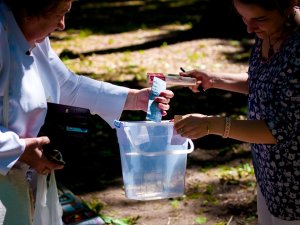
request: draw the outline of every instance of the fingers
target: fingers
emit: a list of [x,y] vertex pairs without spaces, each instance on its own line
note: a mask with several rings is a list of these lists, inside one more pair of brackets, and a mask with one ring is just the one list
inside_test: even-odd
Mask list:
[[49,165],[51,164],[45,164],[38,169],[35,170],[40,174],[45,175],[49,174],[52,170],[56,170],[61,169],[64,167],[61,165],[55,164]]
[[162,97],[169,99],[174,97],[174,93],[170,90],[166,90],[162,92],[161,92],[159,96]]
[[30,149],[36,149],[34,148],[42,149],[42,146],[50,143],[50,139],[46,136],[40,136],[42,137],[28,138],[23,139],[25,140],[25,144],[26,146],[25,150]]
[[40,171],[37,171],[39,174],[46,175],[50,173],[51,171],[52,170],[46,167],[43,167],[45,168],[38,170]]
[[[206,89],[203,86],[203,81],[207,75],[206,73],[196,70],[190,70],[192,71],[184,72],[179,73],[179,75],[187,77],[193,77],[197,79],[197,81],[196,85],[189,87],[194,93],[199,93],[204,94]],[[206,85],[207,87],[207,84]]]
[[158,108],[162,110],[163,111],[168,111],[170,109],[170,105],[168,104],[158,103]]
[[43,136],[35,138],[37,143],[36,143],[38,147],[41,147],[42,146],[50,143],[50,139],[46,136]]
[[210,134],[210,128],[209,123],[207,119],[208,116],[200,114],[187,114],[182,117],[182,119],[181,119],[174,124],[174,128],[178,134],[179,134],[183,137],[189,138],[192,139],[197,139],[205,136]]
[[176,132],[182,136],[183,137],[192,139],[196,139],[202,136],[202,135],[198,133],[197,129],[194,128],[196,127],[188,126],[178,126],[180,127],[176,129]]
[[161,97],[156,97],[154,100],[155,102],[165,104],[169,104],[170,100],[169,98]]
[[42,136],[44,137],[30,138],[25,138],[25,149],[23,153],[20,157],[19,160],[24,163],[28,164],[31,168],[35,169],[38,173],[42,174],[46,174],[50,172],[49,171],[63,168],[63,166],[52,162],[50,161],[44,156],[43,151],[43,146],[50,143],[50,141],[48,137]]
[[161,109],[162,116],[166,116],[167,114],[167,112],[166,111],[170,109],[170,104],[169,106],[170,100],[170,99],[174,97],[174,93],[170,90],[166,90],[162,92],[161,92],[159,97],[157,97],[153,100],[156,102],[157,102],[158,108]]
[[191,138],[189,139],[194,139],[198,138],[198,136],[196,132],[193,128],[185,126],[186,127],[182,127],[178,129],[177,128],[177,133],[181,135],[182,137]]
[[36,171],[40,174],[45,175],[49,174],[52,170],[56,170],[61,169],[64,167],[60,165],[56,165],[54,166],[50,166],[50,168],[47,166],[45,166],[39,169],[36,169]]
[[161,92],[159,96],[160,97],[155,97],[155,99],[154,100],[159,103],[168,104],[169,104],[170,100],[170,99],[174,97],[174,93],[170,90],[166,90],[162,92]]
[[36,163],[37,164],[32,167],[40,174],[45,175],[49,174],[52,170],[56,170],[61,169],[65,166],[58,164],[57,164],[48,160],[43,154],[41,157]]
[[45,167],[50,168],[48,169],[53,170],[61,169],[65,166],[63,164],[59,164],[52,161],[51,161],[44,156],[46,155],[43,155],[41,159],[43,160],[42,165]]
[[190,90],[191,90],[195,93],[196,93],[200,92],[198,88],[199,86],[200,85],[196,85],[188,88],[190,88]]
[[197,71],[195,70],[192,70],[184,72],[179,72],[179,75],[182,76],[191,76]]

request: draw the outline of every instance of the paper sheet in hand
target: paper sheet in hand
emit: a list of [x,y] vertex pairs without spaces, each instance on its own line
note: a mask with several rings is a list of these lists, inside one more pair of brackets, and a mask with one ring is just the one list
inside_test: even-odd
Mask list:
[[166,82],[156,77],[154,77],[153,82],[151,89],[151,91],[149,97],[147,113],[146,119],[149,120],[151,120],[157,122],[161,122],[162,116],[161,110],[158,107],[158,103],[154,101],[155,97],[158,97],[162,91],[166,90]]

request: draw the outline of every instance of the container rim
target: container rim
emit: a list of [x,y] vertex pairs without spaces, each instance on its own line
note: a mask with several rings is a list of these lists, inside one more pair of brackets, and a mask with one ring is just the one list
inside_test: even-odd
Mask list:
[[154,124],[154,126],[158,125],[156,126],[163,125],[174,125],[174,122],[169,120],[162,120],[161,122],[149,121],[121,121],[115,120],[114,123],[115,127],[120,128],[120,124],[121,124],[125,127],[135,126],[139,125],[140,127],[140,125],[145,126],[153,126]]

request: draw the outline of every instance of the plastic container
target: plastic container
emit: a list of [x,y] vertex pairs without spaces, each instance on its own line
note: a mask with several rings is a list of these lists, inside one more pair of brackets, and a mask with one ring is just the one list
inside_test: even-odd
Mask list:
[[189,139],[184,138],[173,132],[173,122],[169,122],[163,121],[159,123],[151,121],[125,122],[119,121],[115,121],[115,125],[120,149],[123,179],[126,197],[130,199],[141,200],[149,200],[178,197],[184,194],[187,154],[192,152],[194,148],[193,142]]

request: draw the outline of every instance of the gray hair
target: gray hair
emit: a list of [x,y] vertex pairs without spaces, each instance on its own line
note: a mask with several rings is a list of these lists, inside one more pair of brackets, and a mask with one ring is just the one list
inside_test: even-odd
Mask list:
[[59,7],[60,3],[64,1],[72,1],[70,0],[4,0],[4,1],[10,8],[14,14],[14,16],[18,18],[26,16],[28,17],[35,16],[41,16],[46,15]]

